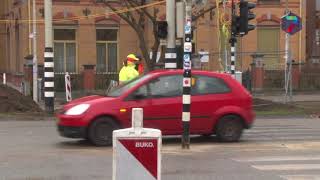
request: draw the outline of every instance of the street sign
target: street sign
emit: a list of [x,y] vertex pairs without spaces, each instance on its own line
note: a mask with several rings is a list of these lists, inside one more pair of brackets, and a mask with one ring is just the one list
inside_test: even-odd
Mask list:
[[209,61],[209,52],[203,51],[199,51],[198,53],[200,57],[200,62],[204,63],[208,63]]
[[184,47],[184,52],[191,53],[192,51],[192,43],[190,42],[185,42]]
[[302,30],[302,25],[301,18],[297,15],[291,12],[281,18],[282,30],[291,35],[292,35]]

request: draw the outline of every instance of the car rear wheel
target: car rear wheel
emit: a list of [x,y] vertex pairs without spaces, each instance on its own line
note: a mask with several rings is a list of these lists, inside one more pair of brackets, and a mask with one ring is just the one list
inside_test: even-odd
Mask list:
[[240,117],[233,115],[229,115],[222,117],[219,121],[216,127],[216,134],[218,139],[222,142],[235,142],[239,141],[243,131],[243,125],[241,120]]
[[112,145],[112,134],[114,130],[119,129],[119,126],[115,123],[113,119],[108,117],[102,117],[97,119],[90,125],[88,133],[88,138],[90,141],[92,143],[97,146],[108,146]]

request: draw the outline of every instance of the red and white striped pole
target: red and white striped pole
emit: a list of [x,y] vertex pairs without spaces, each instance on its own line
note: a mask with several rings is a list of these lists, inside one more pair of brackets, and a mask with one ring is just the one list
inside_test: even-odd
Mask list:
[[65,77],[65,82],[66,96],[66,101],[69,102],[72,100],[71,91],[71,81],[70,76],[68,72],[66,72]]
[[6,85],[6,73],[3,73],[3,85]]

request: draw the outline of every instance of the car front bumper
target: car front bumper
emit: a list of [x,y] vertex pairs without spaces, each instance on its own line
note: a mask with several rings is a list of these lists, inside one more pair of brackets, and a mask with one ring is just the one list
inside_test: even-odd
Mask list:
[[73,138],[86,138],[86,127],[67,126],[58,125],[57,128],[60,135],[64,137]]

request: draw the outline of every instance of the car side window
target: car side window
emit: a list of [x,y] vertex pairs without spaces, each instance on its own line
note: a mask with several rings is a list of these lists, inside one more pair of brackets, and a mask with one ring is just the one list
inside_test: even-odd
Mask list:
[[140,87],[128,96],[127,100],[136,100],[140,99],[138,100],[144,99],[148,97],[148,92],[147,85],[144,85]]
[[161,98],[178,96],[182,96],[182,88],[183,90],[182,83],[183,77],[180,75],[171,75],[169,76],[163,76],[151,81],[149,84],[150,92],[151,97],[156,98]]
[[228,85],[222,79],[214,77],[202,76],[196,76],[195,79],[195,83],[193,87],[192,88],[192,93],[193,95],[212,94],[216,94],[227,93],[231,91]]

